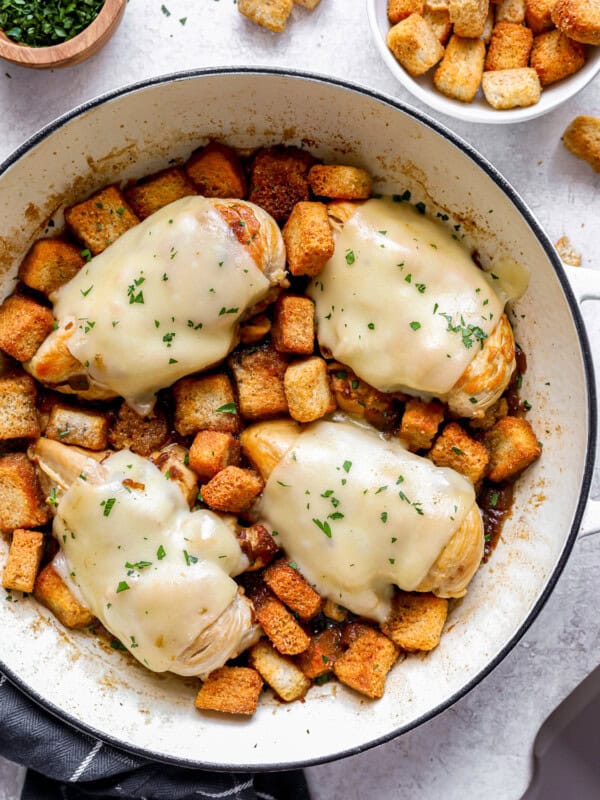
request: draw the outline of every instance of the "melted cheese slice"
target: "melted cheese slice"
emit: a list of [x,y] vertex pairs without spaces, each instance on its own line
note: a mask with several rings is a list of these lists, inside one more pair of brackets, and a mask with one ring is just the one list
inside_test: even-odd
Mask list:
[[350,422],[317,422],[307,427],[272,472],[266,484],[261,507],[262,517],[277,534],[276,540],[320,594],[343,605],[355,613],[383,621],[389,614],[393,585],[409,591],[417,587],[474,504],[474,489],[468,480],[451,469],[435,467],[429,460],[410,453],[397,441],[387,440],[374,431]]
[[427,396],[441,396],[450,391],[500,319],[507,296],[499,297],[493,285],[497,281],[476,266],[465,247],[454,239],[444,226],[419,213],[410,204],[374,199],[368,201],[357,210],[337,235],[334,255],[307,291],[315,301],[319,343],[331,351],[334,357],[354,370],[356,374],[381,391],[406,391]]
[[[87,481],[78,477],[59,502],[53,530],[61,545],[63,557],[57,561],[57,568],[69,584],[75,584],[86,605],[105,627],[123,643],[139,661],[153,671],[177,671],[177,660],[194,642],[202,631],[215,621],[234,600],[239,587],[230,576],[239,573],[245,562],[234,532],[218,515],[206,510],[190,512],[178,486],[168,481],[152,463],[128,451],[120,451],[103,462],[100,468],[102,480],[90,475]],[[238,642],[231,642],[233,651]]]
[[92,382],[123,397],[140,413],[147,413],[154,404],[156,391],[171,385],[181,377],[212,365],[225,357],[235,344],[236,323],[245,310],[264,297],[271,283],[208,199],[194,196],[179,200],[160,210],[126,233],[92,261],[54,295],[54,311],[61,329],[71,326],[77,327],[67,344],[69,350],[86,368]]

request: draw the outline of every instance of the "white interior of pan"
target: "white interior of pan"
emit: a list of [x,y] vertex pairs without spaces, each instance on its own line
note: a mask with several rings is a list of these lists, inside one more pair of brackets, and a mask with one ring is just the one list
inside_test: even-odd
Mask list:
[[[391,672],[384,699],[372,703],[334,683],[311,689],[305,703],[280,704],[267,694],[253,719],[243,720],[198,713],[193,706],[196,682],[151,674],[119,652],[106,652],[91,635],[66,631],[31,599],[0,603],[0,661],[34,694],[75,722],[129,747],[160,757],[221,767],[283,766],[332,757],[400,730],[447,701],[491,662],[520,628],[545,587],[562,552],[573,521],[584,471],[587,436],[587,391],[580,346],[569,308],[547,255],[522,216],[495,182],[452,143],[410,116],[371,97],[338,86],[292,77],[243,73],[194,77],[144,88],[103,103],[65,123],[24,154],[0,178],[0,261],[6,265],[5,294],[11,290],[16,268],[29,243],[43,232],[43,222],[63,200],[71,201],[108,182],[146,174],[184,157],[211,136],[244,148],[279,142],[304,144],[325,159],[361,165],[378,178],[378,191],[413,191],[413,201],[424,200],[430,210],[444,209],[464,231],[469,220],[477,225],[476,243],[485,263],[504,251],[530,266],[531,289],[514,310],[516,337],[529,357],[522,395],[533,404],[529,417],[543,443],[543,457],[519,483],[514,513],[491,560],[480,570],[463,602],[453,611],[440,646],[431,655],[409,657]],[[0,563],[4,560],[5,543],[0,543]]]

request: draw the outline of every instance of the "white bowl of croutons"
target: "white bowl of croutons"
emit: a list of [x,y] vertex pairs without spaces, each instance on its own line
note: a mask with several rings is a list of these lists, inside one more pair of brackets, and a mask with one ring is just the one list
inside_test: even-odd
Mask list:
[[600,40],[600,11],[596,9],[593,0],[449,0],[367,0],[368,15],[374,40],[385,62],[398,81],[417,98],[435,110],[460,119],[480,123],[514,123],[528,120],[549,112],[573,96],[588,84],[600,69],[600,47],[593,45]]

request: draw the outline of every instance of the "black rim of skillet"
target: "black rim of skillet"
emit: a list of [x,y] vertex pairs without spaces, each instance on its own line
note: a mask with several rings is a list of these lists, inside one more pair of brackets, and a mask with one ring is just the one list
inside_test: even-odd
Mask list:
[[381,736],[335,754],[303,760],[293,763],[272,761],[265,765],[213,763],[176,758],[127,744],[80,721],[53,704],[32,689],[17,675],[0,663],[3,672],[12,683],[43,708],[72,727],[137,756],[183,767],[235,772],[261,772],[293,769],[321,764],[355,755],[392,740],[432,719],[450,707],[469,692],[494,670],[525,634],[547,601],[563,570],[577,537],[590,490],[595,459],[597,427],[597,405],[593,364],[587,335],[580,311],[556,251],[537,220],[519,195],[494,166],[469,144],[436,120],[416,109],[384,94],[354,83],[304,71],[257,67],[221,67],[183,71],[141,81],[112,91],[80,105],[48,124],[12,153],[0,166],[0,177],[27,152],[70,121],[107,102],[156,85],[204,77],[215,77],[238,74],[288,78],[332,85],[350,92],[361,94],[399,111],[433,130],[471,159],[508,197],[531,229],[552,265],[568,303],[578,336],[587,386],[588,438],[583,479],[572,526],[556,565],[541,594],[518,629],[495,657],[469,681],[445,701],[413,721]]

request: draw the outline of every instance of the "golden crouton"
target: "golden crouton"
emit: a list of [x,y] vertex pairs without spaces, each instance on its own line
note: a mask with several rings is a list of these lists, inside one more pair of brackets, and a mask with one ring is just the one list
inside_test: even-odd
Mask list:
[[47,522],[50,516],[50,510],[45,503],[33,464],[29,460],[24,453],[11,453],[0,458],[0,530],[8,531],[20,528],[30,528],[39,526]]
[[526,0],[526,14],[525,18],[528,26],[534,34],[542,33],[553,28],[553,23],[551,17],[551,12],[557,0]]
[[10,295],[0,306],[0,348],[10,356],[22,362],[31,359],[42,343],[53,329],[54,321],[52,313],[49,309],[30,298],[23,295]]
[[442,10],[449,11],[449,0],[425,0],[425,9],[428,9],[432,11],[438,11]]
[[489,0],[449,0],[449,12],[450,20],[454,26],[454,33],[458,36],[468,38],[475,38],[480,37],[483,33],[486,19],[488,14],[489,6]]
[[310,358],[290,364],[285,372],[284,381],[284,389],[290,416],[299,422],[311,422],[322,417],[336,408],[335,400],[331,390],[326,362],[318,356]]
[[30,439],[40,435],[40,428],[36,405],[36,387],[34,382],[29,376],[21,375],[22,376],[0,378],[0,440],[25,437]]
[[280,559],[268,567],[263,576],[265,582],[278,598],[303,620],[308,620],[315,616],[320,610],[322,605],[322,598],[309,584],[294,565],[285,559]]
[[297,666],[288,658],[280,654],[265,640],[261,640],[250,649],[249,662],[261,675],[266,682],[283,701],[290,702],[301,699],[311,686],[311,682]]
[[195,700],[195,707],[201,710],[216,711],[225,713],[251,715],[256,711],[258,701],[263,685],[263,680],[256,670],[244,667],[223,666],[209,674],[199,691]]
[[404,441],[413,453],[421,449],[429,449],[438,429],[444,418],[444,408],[438,401],[426,402],[416,399],[411,399],[406,402],[399,433],[400,439]]
[[349,647],[334,663],[333,670],[340,681],[364,695],[373,699],[383,697],[386,676],[398,657],[398,651],[392,641],[371,627],[356,623],[351,623],[347,628],[351,642]]
[[577,72],[585,64],[586,56],[585,45],[570,39],[559,30],[552,30],[534,38],[530,63],[532,68],[536,70],[542,86],[546,86]]
[[497,422],[495,426],[485,434],[484,441],[490,453],[489,467],[487,474],[488,478],[495,482],[500,482],[516,476],[527,467],[541,455],[541,446],[529,422],[522,418],[507,416]]
[[286,247],[288,268],[292,275],[306,275],[315,276],[321,271],[334,252],[334,240],[326,206],[319,202],[298,202],[294,207],[283,229],[283,236]]
[[307,175],[315,159],[308,153],[293,147],[274,147],[259,150],[254,159],[250,169],[251,174],[249,200],[260,206],[274,217],[277,222],[284,222],[290,215],[296,203],[309,200],[310,190]]
[[444,95],[463,102],[471,102],[475,96],[482,79],[485,54],[485,46],[482,40],[476,39],[468,39],[453,35],[450,39],[443,58],[434,75],[434,84]]
[[344,622],[348,617],[348,610],[342,606],[329,599],[326,599],[323,608],[323,614],[330,619],[339,622]]
[[108,420],[105,414],[95,411],[73,407],[60,403],[52,406],[45,436],[48,438],[57,440],[69,445],[75,445],[92,450],[104,450],[108,445]]
[[452,31],[452,24],[450,20],[448,9],[433,10],[426,6],[422,14],[423,18],[428,24],[441,44],[445,45],[449,38]]
[[45,294],[49,295],[74,277],[86,261],[81,254],[81,248],[72,243],[59,238],[38,239],[33,245],[21,264],[19,270],[19,278],[26,285]]
[[237,153],[231,148],[218,142],[210,142],[207,146],[194,153],[185,166],[187,174],[201,195],[208,197],[233,198],[243,198],[246,193],[246,181],[243,168]]
[[429,651],[434,649],[439,643],[448,612],[448,600],[429,593],[418,593],[396,592],[392,601],[392,610],[390,615],[381,626],[383,633],[391,639],[399,648],[409,651]]
[[273,344],[278,351],[303,355],[311,355],[314,349],[315,326],[314,321],[314,303],[308,298],[289,295],[282,295],[277,302],[275,309],[275,317],[272,332]]
[[274,557],[279,551],[279,547],[276,543],[274,538],[264,526],[260,524],[256,524],[246,528],[242,528],[238,531],[237,536],[240,545],[244,553],[248,558],[250,563],[245,572],[254,571],[262,568],[271,562]]
[[466,476],[473,484],[477,484],[483,477],[489,462],[490,456],[485,446],[471,438],[459,424],[454,422],[447,425],[442,433],[438,438],[430,452],[429,456],[436,465],[442,467],[449,467]]
[[444,50],[433,29],[427,21],[419,14],[413,14],[390,28],[387,37],[387,43],[390,50],[396,59],[411,76],[418,76],[424,74],[442,58]]
[[196,190],[182,169],[172,167],[150,176],[146,177],[125,191],[125,197],[130,206],[139,219],[143,220],[166,205],[184,197],[197,194]]
[[166,479],[177,484],[190,507],[194,506],[198,493],[198,482],[197,475],[188,467],[188,453],[185,447],[175,442],[153,453],[150,459],[164,475]]
[[202,488],[202,500],[212,509],[224,512],[238,513],[246,510],[261,492],[264,487],[264,483],[260,476],[252,470],[244,469],[234,466],[228,466],[219,472],[206,484]]
[[234,433],[238,430],[239,420],[232,386],[228,377],[224,373],[193,378],[184,378],[175,384],[173,391],[175,405],[174,424],[176,431],[181,435],[189,435],[205,429]]
[[117,186],[111,185],[99,191],[86,200],[73,206],[65,211],[65,221],[77,239],[81,241],[93,255],[97,255],[129,229],[136,225],[139,221],[128,205],[122,193]]
[[156,409],[149,417],[141,417],[123,401],[116,420],[109,432],[109,442],[116,450],[129,449],[142,456],[147,457],[153,452],[161,448],[169,440],[169,426],[162,410]]
[[381,430],[388,430],[393,428],[396,418],[393,395],[380,392],[356,376],[351,370],[336,362],[329,362],[328,367],[331,378],[331,385],[337,406],[345,412],[365,419],[371,424]]
[[271,322],[267,316],[263,314],[258,314],[240,325],[240,342],[243,344],[254,344],[264,338],[270,331],[272,326]]
[[551,14],[552,20],[559,30],[572,39],[582,43],[600,45],[600,7],[597,0],[557,0],[552,9]]
[[370,198],[372,191],[372,181],[370,175],[364,170],[356,167],[339,165],[315,165],[310,170],[308,177],[313,193],[318,196],[335,199],[358,200],[364,200]]
[[486,71],[523,68],[527,67],[529,63],[529,57],[533,43],[533,33],[523,25],[505,22],[500,22],[495,26],[487,53],[485,67]]
[[588,162],[596,172],[600,172],[600,117],[584,116],[578,116],[568,126],[563,135],[562,140],[565,147],[577,157],[582,159]]
[[208,481],[224,468],[231,465],[235,466],[239,465],[240,457],[240,445],[238,441],[231,433],[211,430],[204,430],[196,434],[189,452],[189,465],[202,481]]
[[18,529],[14,531],[7,561],[2,574],[2,585],[5,589],[29,593],[33,592],[35,581],[44,551],[44,536],[41,532]]
[[285,29],[287,21],[293,9],[293,0],[238,0],[237,4],[239,12],[255,23],[274,32],[281,32]]
[[555,247],[562,262],[570,266],[578,267],[581,266],[582,258],[581,254],[573,245],[567,236],[563,236],[555,243]]
[[87,627],[92,623],[94,618],[90,611],[78,602],[51,563],[38,574],[34,588],[34,595],[37,601],[49,609],[60,622],[67,628],[76,629]]
[[535,104],[539,101],[541,94],[541,86],[536,70],[531,68],[512,69],[484,72],[482,82],[482,87],[486,100],[493,108],[501,110],[517,107],[527,107]]
[[250,597],[254,605],[257,619],[266,634],[278,652],[287,655],[296,655],[306,650],[310,642],[309,638],[290,612],[272,593],[261,586],[257,591],[250,591]]
[[335,662],[341,653],[341,630],[337,627],[331,627],[311,637],[309,648],[297,657],[296,662],[306,677],[313,679],[332,671]]
[[399,22],[415,13],[423,16],[423,13],[425,4],[423,0],[388,0],[388,18],[391,24],[394,25]]
[[286,413],[288,409],[284,389],[284,377],[288,362],[286,358],[272,347],[266,346],[254,351],[242,351],[230,357],[229,363],[235,379],[237,388],[240,412],[241,416],[247,419],[257,419]]
[[295,3],[305,8],[310,11],[314,10],[318,4],[319,4],[320,0],[294,0]]
[[496,23],[501,22],[509,22],[517,24],[523,23],[525,19],[526,0],[499,0],[496,3]]

